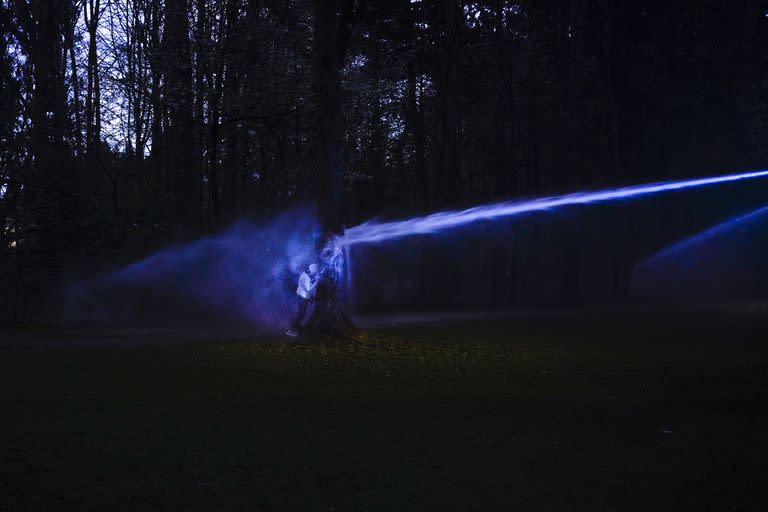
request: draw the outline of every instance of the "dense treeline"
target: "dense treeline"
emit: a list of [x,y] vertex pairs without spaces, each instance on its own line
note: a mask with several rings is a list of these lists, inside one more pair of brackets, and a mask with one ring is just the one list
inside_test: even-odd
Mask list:
[[[505,0],[469,1],[445,0],[0,0],[0,289],[3,321],[29,321],[43,306],[49,291],[68,279],[136,257],[157,246],[213,231],[241,216],[266,214],[300,201],[341,197],[327,188],[329,165],[341,168],[344,192],[333,221],[351,224],[375,214],[400,214],[586,186],[624,183],[759,167],[768,157],[764,136],[768,117],[767,18],[758,0],[654,2]],[[493,269],[500,269],[510,288],[515,274],[508,246],[496,244],[489,251]],[[631,250],[612,251],[618,290],[634,255]],[[339,68],[339,91],[321,75],[330,58]],[[565,268],[578,271],[572,245],[560,247]],[[321,31],[333,31],[330,51],[317,42]],[[343,126],[337,155],[331,126]],[[339,120],[325,107],[337,100],[342,104]],[[421,263],[429,258],[429,247],[415,243]],[[564,276],[562,289],[575,295],[573,278]],[[513,301],[513,292],[493,290],[493,294]]]

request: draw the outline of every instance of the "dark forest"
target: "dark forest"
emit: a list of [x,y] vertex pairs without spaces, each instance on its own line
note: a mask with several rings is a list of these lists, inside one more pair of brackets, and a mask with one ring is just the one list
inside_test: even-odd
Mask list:
[[[306,1],[238,0],[7,0],[0,2],[0,300],[2,323],[34,322],[58,287],[94,272],[116,268],[167,245],[214,233],[241,218],[264,218],[297,204],[318,204],[324,228],[335,233],[374,216],[391,218],[520,197],[756,169],[768,160],[765,132],[768,121],[768,7],[756,0],[616,2],[609,0],[523,1],[391,0]],[[672,241],[765,196],[753,189],[724,196],[702,193],[655,204],[664,214],[648,216],[646,207],[596,210],[604,220],[577,216],[529,223],[514,240],[498,232],[465,240],[458,252],[420,239],[408,240],[409,263],[377,281],[390,284],[370,293],[355,292],[357,308],[385,308],[395,304],[510,304],[628,298],[633,264]],[[539,271],[553,281],[552,292],[535,293],[519,280],[527,272],[520,246],[527,244],[548,256],[556,269]],[[464,265],[449,258],[435,265],[437,253],[460,254],[476,274],[455,281],[482,282],[478,290],[438,291],[439,273]],[[592,263],[601,268],[601,277],[580,277]],[[578,283],[605,282],[593,292]]]
[[768,0],[0,0],[0,510],[484,511],[766,511],[768,493]]

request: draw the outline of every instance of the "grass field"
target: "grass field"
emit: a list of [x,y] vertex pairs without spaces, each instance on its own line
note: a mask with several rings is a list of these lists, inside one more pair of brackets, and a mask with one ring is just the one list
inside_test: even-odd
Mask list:
[[765,510],[768,443],[766,328],[758,323],[694,318],[672,323],[648,318],[633,322],[616,321],[560,325],[502,320],[370,331],[364,341],[347,345],[285,344],[282,340],[226,341],[135,347],[3,348],[0,352],[2,415],[0,426],[0,510],[159,510],[506,510]]

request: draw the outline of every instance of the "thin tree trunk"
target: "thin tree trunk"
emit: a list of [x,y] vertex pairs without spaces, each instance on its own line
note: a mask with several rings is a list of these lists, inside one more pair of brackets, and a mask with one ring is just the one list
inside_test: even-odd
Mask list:
[[101,130],[100,97],[100,85],[98,67],[97,36],[101,9],[100,0],[88,0],[83,2],[84,18],[89,37],[87,83],[86,106],[86,145],[89,152],[93,152],[99,143]]
[[162,121],[164,114],[160,94],[161,73],[160,62],[160,50],[159,19],[160,13],[158,0],[153,0],[149,10],[148,29],[148,55],[151,81],[150,100],[152,122],[151,127],[151,140],[150,157],[155,172],[156,186],[160,186],[160,179],[162,156],[164,152],[162,148],[163,144]]
[[75,116],[75,131],[74,135],[75,143],[75,151],[77,157],[82,157],[83,153],[83,145],[82,136],[83,138],[80,100],[80,92],[79,81],[77,73],[77,65],[74,44],[74,29],[77,17],[74,16],[68,28],[65,32],[65,43],[69,52],[69,57],[71,69],[71,77],[73,89],[73,108]]
[[440,56],[437,86],[438,104],[438,127],[440,138],[440,150],[436,152],[438,160],[437,170],[438,188],[442,200],[449,203],[455,200],[459,186],[458,137],[458,125],[456,69],[458,16],[460,6],[456,0],[442,0],[441,7],[441,13],[444,29],[443,48]]
[[145,77],[145,71],[143,57],[143,26],[139,14],[139,8],[136,1],[132,7],[133,23],[133,47],[131,51],[133,55],[133,81],[136,92],[134,96],[133,111],[136,156],[135,157],[139,163],[144,159],[144,112],[142,108],[144,102],[146,86]]
[[169,159],[168,171],[173,173],[172,181],[175,212],[179,225],[188,228],[196,227],[200,220],[201,206],[201,197],[199,188],[202,184],[199,168],[196,164],[198,154],[196,146],[193,113],[193,97],[192,66],[189,35],[188,2],[184,0],[166,0],[166,19],[164,37],[164,47],[166,103],[168,108],[168,122],[170,130],[170,146],[167,150]]

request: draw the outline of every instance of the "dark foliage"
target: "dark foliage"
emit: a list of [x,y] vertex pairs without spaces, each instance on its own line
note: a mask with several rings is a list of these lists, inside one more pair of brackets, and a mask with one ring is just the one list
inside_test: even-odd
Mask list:
[[[397,215],[562,190],[698,175],[761,167],[768,156],[763,136],[768,112],[767,25],[763,3],[753,0],[660,2],[493,0],[474,2],[454,0],[4,0],[0,2],[0,323],[33,321],[60,284],[88,273],[127,262],[160,246],[212,232],[243,216],[267,215],[305,198],[318,202],[322,228],[328,235],[373,215]],[[627,295],[632,262],[638,257],[737,208],[710,198],[696,204],[712,214],[694,217],[686,203],[665,206],[665,215],[647,216],[637,209],[620,213],[599,235],[589,232],[583,219],[560,223],[547,247],[561,274],[553,278],[564,301],[580,301],[579,273],[601,254],[617,295]],[[521,300],[516,281],[523,272],[518,242],[483,237],[468,240],[459,252],[479,270],[470,279],[487,278],[489,301],[500,304]],[[400,270],[393,295],[426,305],[446,300],[431,240],[409,240],[410,262]],[[553,226],[531,225],[526,236],[535,239]],[[764,201],[764,192],[739,201]]]

